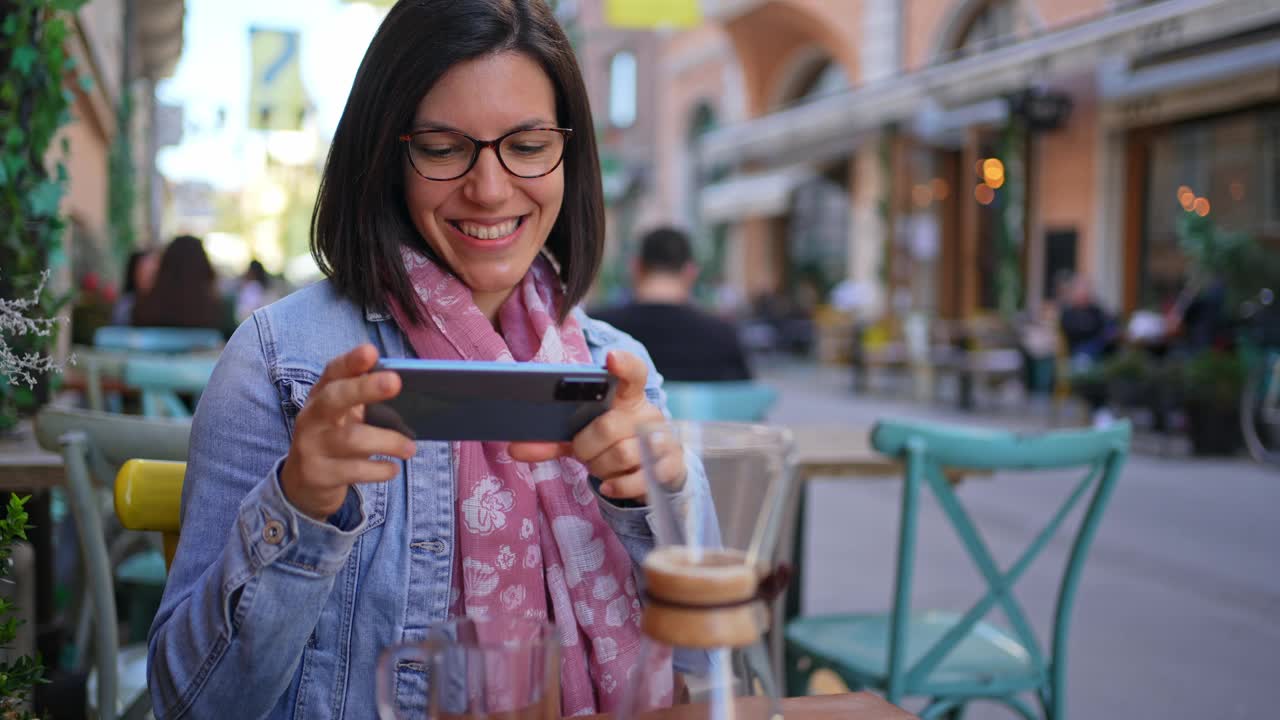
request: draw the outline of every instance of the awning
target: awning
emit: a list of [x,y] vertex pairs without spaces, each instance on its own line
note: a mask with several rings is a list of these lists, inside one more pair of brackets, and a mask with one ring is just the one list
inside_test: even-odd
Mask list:
[[954,106],[985,100],[1041,82],[1047,78],[1096,66],[1099,57],[1146,55],[1195,44],[1280,21],[1280,5],[1272,0],[1168,0],[1112,12],[1095,20],[1040,35],[1024,41],[820,99],[709,133],[700,144],[701,159],[708,167],[746,161],[777,162],[795,158],[797,149],[836,142],[851,135],[912,118],[930,97],[941,105]]
[[811,168],[794,166],[766,173],[740,175],[706,187],[701,192],[699,201],[702,220],[709,223],[729,222],[751,217],[772,217],[786,213],[790,207],[791,194],[798,186],[815,175]]
[[1132,71],[1122,67],[1110,67],[1099,71],[1100,95],[1107,101],[1126,100],[1146,95],[1181,90],[1232,79],[1250,73],[1274,70],[1280,66],[1280,38],[1268,41],[1158,64]]

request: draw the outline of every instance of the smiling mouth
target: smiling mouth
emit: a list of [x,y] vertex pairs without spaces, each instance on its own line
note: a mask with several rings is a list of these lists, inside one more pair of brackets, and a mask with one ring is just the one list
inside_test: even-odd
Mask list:
[[527,216],[522,216],[492,225],[485,225],[464,221],[448,221],[453,227],[463,234],[475,239],[489,241],[501,239],[511,235],[522,225]]

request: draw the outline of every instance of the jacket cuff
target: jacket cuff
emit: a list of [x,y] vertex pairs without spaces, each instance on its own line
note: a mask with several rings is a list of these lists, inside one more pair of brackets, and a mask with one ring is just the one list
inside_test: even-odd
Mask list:
[[336,574],[346,562],[355,541],[366,525],[366,517],[359,492],[351,489],[341,509],[330,518],[337,523],[318,521],[296,509],[286,498],[280,485],[279,473],[285,459],[281,458],[266,477],[242,502],[239,513],[238,524],[254,570],[258,571],[270,565],[281,565],[303,573],[323,576]]

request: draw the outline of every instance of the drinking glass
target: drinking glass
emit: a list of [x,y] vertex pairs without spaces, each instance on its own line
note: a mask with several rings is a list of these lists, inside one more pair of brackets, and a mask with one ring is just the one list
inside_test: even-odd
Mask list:
[[552,624],[517,618],[454,618],[431,628],[422,642],[393,645],[382,652],[377,669],[377,703],[380,720],[428,719],[433,720],[558,720],[560,713],[559,678],[559,644]]
[[[689,696],[675,700],[694,702],[680,717],[714,720],[754,720],[778,717],[780,688],[764,638],[774,621],[774,603],[786,582],[787,569],[778,567],[777,547],[792,480],[793,440],[785,428],[739,423],[668,422],[642,427],[639,440],[656,545],[643,564],[646,597],[642,620],[642,664],[652,658],[671,657]],[[635,673],[616,719],[632,720],[655,706],[659,686],[643,673]],[[687,480],[696,473],[705,473],[711,495],[688,493]],[[713,501],[719,533],[704,526],[711,514],[705,504]]]

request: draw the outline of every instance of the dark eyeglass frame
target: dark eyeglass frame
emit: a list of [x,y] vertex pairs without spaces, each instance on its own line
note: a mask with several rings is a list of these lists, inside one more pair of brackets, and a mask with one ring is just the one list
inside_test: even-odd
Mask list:
[[[512,176],[523,179],[533,179],[546,176],[553,172],[562,164],[568,143],[573,134],[573,130],[568,128],[544,127],[517,128],[493,140],[480,140],[460,131],[449,129],[423,129],[399,135],[398,140],[404,145],[406,156],[416,173],[425,180],[442,182],[455,180],[464,176],[472,170],[478,159],[480,152],[491,147],[502,168]],[[467,139],[472,143],[473,153],[465,169],[457,175],[447,178],[433,178],[425,176],[414,164],[411,154],[411,142],[415,137],[429,133],[447,133]],[[547,171],[536,175],[521,175],[513,171],[505,162],[500,151],[501,143],[512,135],[533,131],[550,131],[562,134],[564,141],[559,158]]]

